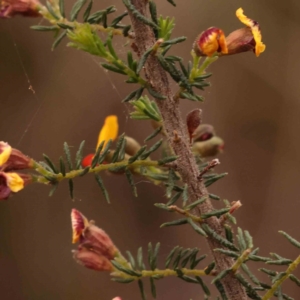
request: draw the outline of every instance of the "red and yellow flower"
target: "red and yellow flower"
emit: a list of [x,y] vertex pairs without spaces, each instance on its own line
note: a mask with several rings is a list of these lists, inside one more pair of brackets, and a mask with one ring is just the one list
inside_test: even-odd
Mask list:
[[235,54],[248,51],[254,51],[257,57],[264,51],[266,47],[262,41],[262,37],[260,29],[258,22],[255,21],[245,16],[242,8],[239,8],[236,12],[237,17],[246,27],[237,30],[231,33],[226,37],[221,29],[214,27],[212,27],[201,33],[196,40],[194,44],[194,49],[195,53],[199,56],[211,56],[215,54],[220,55],[218,56]]
[[[104,143],[103,148],[104,148],[109,140],[115,141],[116,137],[117,139],[119,126],[118,125],[118,120],[117,116],[113,115],[111,115],[106,117],[104,124],[100,131],[96,147],[96,151],[101,143],[104,141]],[[93,158],[95,154],[93,153],[84,157],[82,161],[82,167],[87,167],[91,165]]]

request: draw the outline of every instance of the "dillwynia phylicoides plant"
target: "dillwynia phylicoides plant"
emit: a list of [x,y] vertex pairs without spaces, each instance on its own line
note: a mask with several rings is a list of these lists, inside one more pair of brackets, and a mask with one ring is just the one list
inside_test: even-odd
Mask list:
[[[292,299],[282,291],[282,283],[288,279],[300,286],[300,280],[292,274],[300,261],[300,254],[296,259],[285,258],[273,252],[268,258],[260,256],[249,232],[236,226],[236,220],[233,214],[241,205],[240,201],[232,202],[224,201],[224,209],[214,209],[213,201],[220,200],[219,196],[209,193],[208,187],[227,174],[216,174],[214,170],[220,163],[215,157],[223,148],[224,142],[216,135],[213,126],[201,122],[201,111],[198,107],[204,99],[197,92],[209,87],[208,78],[212,75],[206,69],[221,57],[251,51],[258,57],[265,50],[259,24],[245,15],[242,8],[236,9],[236,16],[244,25],[226,36],[220,28],[212,27],[203,31],[188,48],[191,53],[191,61],[185,63],[181,57],[168,54],[169,49],[178,43],[184,42],[186,37],[171,37],[175,19],[157,15],[155,0],[122,0],[127,11],[119,16],[114,5],[98,11],[93,11],[93,0],[78,0],[73,6],[70,13],[65,13],[63,0],[49,0],[44,7],[38,0],[1,0],[0,5],[0,17],[9,18],[19,14],[24,16],[45,18],[50,24],[46,26],[31,26],[36,31],[53,31],[55,38],[52,49],[56,48],[65,38],[69,40],[68,46],[84,51],[101,58],[103,68],[122,75],[134,90],[122,100],[132,105],[131,118],[137,120],[151,120],[154,129],[153,133],[144,139],[145,145],[141,145],[133,138],[123,134],[118,137],[118,118],[113,115],[106,118],[100,132],[95,152],[83,157],[84,141],[80,145],[78,151],[72,154],[67,143],[63,144],[64,155],[60,157],[58,166],[45,154],[43,163],[36,161],[4,142],[0,142],[0,200],[6,200],[29,184],[40,183],[51,187],[50,195],[54,194],[56,188],[64,180],[68,180],[70,195],[73,199],[73,179],[93,174],[105,198],[109,203],[109,194],[99,174],[103,171],[125,175],[136,197],[135,176],[143,176],[165,189],[165,199],[155,205],[159,208],[179,215],[178,220],[164,223],[161,227],[188,224],[201,238],[206,239],[211,254],[208,258],[196,248],[186,249],[176,246],[164,259],[164,265],[157,265],[160,244],[148,244],[147,259],[141,247],[137,251],[137,257],[122,249],[118,249],[107,233],[103,231],[76,209],[71,211],[71,221],[73,232],[73,243],[78,243],[77,250],[73,251],[74,259],[85,267],[98,271],[107,271],[116,283],[130,284],[137,281],[142,300],[149,294],[156,298],[156,284],[170,275],[188,283],[201,286],[204,299],[259,299],[266,300],[275,297],[279,299]],[[113,39],[115,35],[122,35],[128,47],[127,60],[119,58]],[[178,104],[185,99],[195,101],[195,108],[183,121]],[[254,275],[248,266],[249,261],[267,264],[260,271],[267,275],[263,283]],[[279,231],[293,246],[300,248],[300,243],[285,232]],[[151,160],[151,154],[162,148],[160,160]],[[285,271],[277,271],[269,265],[285,265]],[[148,141],[157,136],[162,138],[150,147]],[[144,282],[150,280],[151,291],[144,289]],[[213,284],[220,295],[213,295]],[[98,32],[105,33],[105,38],[100,38]],[[167,0],[171,5],[176,6],[174,0]],[[173,80],[176,88],[170,88]]]

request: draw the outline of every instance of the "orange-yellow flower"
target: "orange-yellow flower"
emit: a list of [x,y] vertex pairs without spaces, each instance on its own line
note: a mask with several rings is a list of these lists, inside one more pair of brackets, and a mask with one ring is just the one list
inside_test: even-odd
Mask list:
[[262,37],[260,29],[258,22],[255,21],[245,16],[242,8],[240,8],[236,11],[236,15],[240,21],[251,29],[253,37],[255,41],[255,52],[256,56],[258,56],[264,51],[266,47],[263,43],[262,41]]
[[219,56],[235,54],[239,53],[253,50],[258,57],[264,51],[266,47],[263,43],[260,28],[258,23],[244,15],[242,7],[236,11],[236,15],[241,22],[247,26],[243,28],[236,30],[231,33],[225,38],[223,31],[220,28],[212,27],[201,33],[195,42],[193,47],[195,52],[198,56],[211,56],[214,54],[220,55]]
[[[104,143],[103,147],[105,147],[108,141],[111,140],[113,141],[117,138],[118,134],[118,130],[119,126],[118,125],[118,120],[117,116],[113,115],[111,115],[106,117],[104,124],[99,133],[98,140],[96,147],[96,151],[97,150],[100,144],[104,141]],[[85,167],[90,166],[92,162],[94,155],[95,154],[90,154],[86,156],[85,156],[82,161],[82,166]]]
[[4,200],[8,198],[10,196],[11,192],[15,193],[23,189],[24,187],[24,181],[20,175],[16,173],[10,173],[0,172],[0,200]]
[[222,30],[213,26],[205,31],[200,34],[195,43],[196,48],[200,50],[201,52],[207,56],[212,56],[215,52],[219,52],[225,54],[228,52],[225,40],[225,36]]

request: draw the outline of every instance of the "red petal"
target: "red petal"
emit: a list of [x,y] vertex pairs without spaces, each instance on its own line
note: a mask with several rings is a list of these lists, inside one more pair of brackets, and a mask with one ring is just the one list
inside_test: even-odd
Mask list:
[[95,154],[90,154],[86,156],[82,159],[82,160],[81,164],[83,168],[90,166],[92,162],[94,155]]

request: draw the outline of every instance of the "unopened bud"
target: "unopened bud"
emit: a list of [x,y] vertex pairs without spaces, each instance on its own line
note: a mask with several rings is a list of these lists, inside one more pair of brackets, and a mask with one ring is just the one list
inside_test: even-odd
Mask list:
[[121,297],[116,297],[111,300],[122,300]]
[[15,15],[21,15],[29,17],[39,17],[40,15],[39,11],[42,6],[40,2],[37,0],[1,0],[0,5],[0,18],[9,18],[14,16]]
[[215,131],[213,126],[208,124],[202,124],[197,127],[198,128],[194,131],[193,136],[194,143],[195,142],[205,141],[211,139],[214,135],[215,137]]
[[223,152],[222,151],[224,147],[224,143],[222,139],[218,137],[215,136],[208,140],[202,142],[198,142],[194,143],[192,148],[193,152],[197,153],[198,154],[202,157],[207,157],[214,156],[221,152]]
[[126,136],[125,135],[126,142],[125,153],[131,156],[135,155],[139,150],[141,147],[141,145],[134,139],[130,137]]
[[115,246],[110,238],[105,232],[105,231],[90,223],[85,229],[83,233],[84,241],[87,241],[94,251],[98,254],[105,257],[109,260],[115,259],[114,258],[118,252],[118,250]]
[[191,142],[194,135],[195,130],[198,128],[201,123],[201,113],[202,113],[201,109],[195,109],[187,114],[186,118],[187,126],[190,138],[190,142]]
[[80,246],[79,250],[73,250],[73,256],[76,261],[80,264],[87,268],[92,269],[98,271],[112,271],[113,267],[111,263],[108,259],[103,256],[100,256],[96,253],[90,250]]

